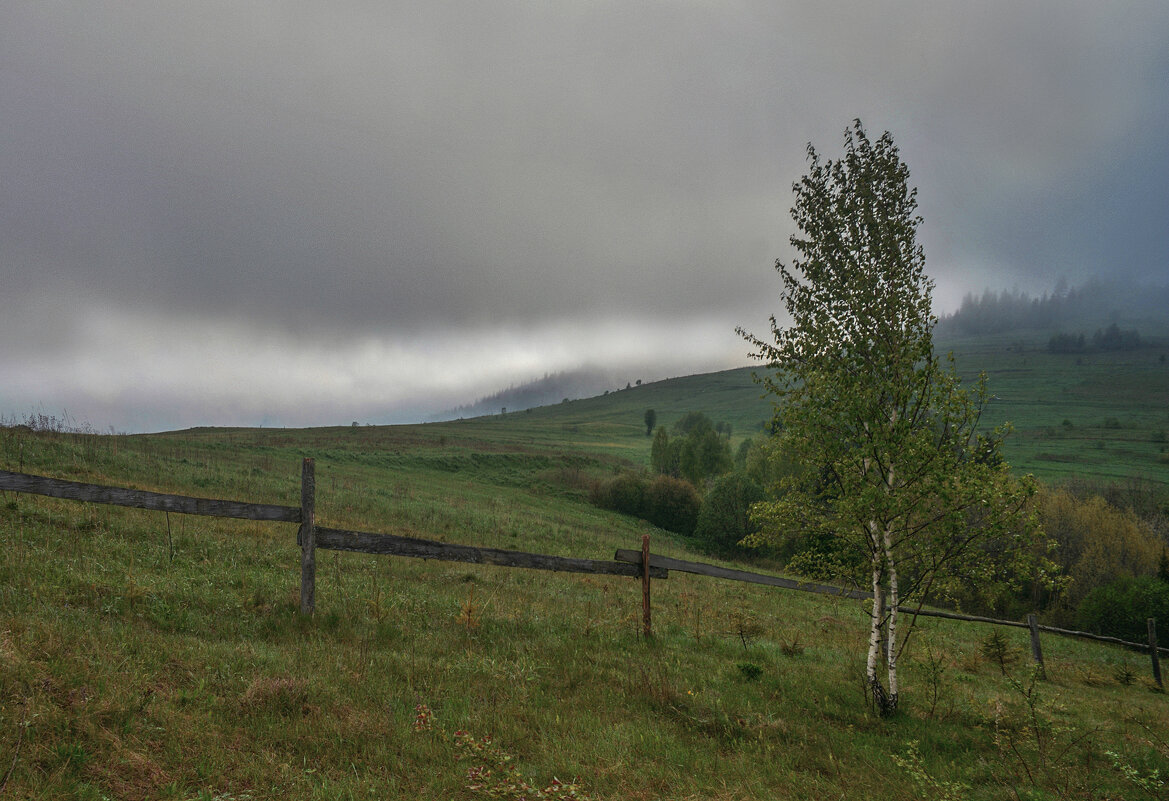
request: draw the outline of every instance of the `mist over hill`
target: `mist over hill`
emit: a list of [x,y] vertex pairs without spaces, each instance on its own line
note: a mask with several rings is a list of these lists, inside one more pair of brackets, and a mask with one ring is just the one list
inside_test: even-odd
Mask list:
[[1162,337],[1169,335],[1169,285],[1123,284],[1094,280],[1077,287],[1070,287],[1062,280],[1050,294],[1034,297],[1017,290],[994,291],[988,288],[980,296],[969,292],[956,312],[940,317],[935,332],[942,337],[974,336],[1027,330],[1054,333],[1064,331],[1091,334],[1095,330],[1112,325],[1138,328],[1144,336]]
[[[1083,335],[1086,341],[1119,325],[1127,333],[1136,332],[1146,345],[1169,339],[1169,285],[1124,284],[1094,280],[1076,287],[1060,281],[1050,293],[1034,296],[1018,290],[984,290],[981,294],[967,293],[957,311],[939,318],[935,335],[944,342],[960,338],[1027,332],[1045,342],[1051,334]],[[658,380],[661,376],[599,368],[586,368],[550,374],[536,380],[513,385],[470,402],[432,415],[428,421],[433,422],[518,411],[590,397]]]
[[596,368],[585,368],[579,370],[548,374],[539,379],[515,385],[478,399],[473,402],[446,410],[432,416],[430,422],[475,417],[507,411],[518,411],[603,394],[608,391],[641,384],[642,379],[638,376],[630,377],[620,376],[614,371]]

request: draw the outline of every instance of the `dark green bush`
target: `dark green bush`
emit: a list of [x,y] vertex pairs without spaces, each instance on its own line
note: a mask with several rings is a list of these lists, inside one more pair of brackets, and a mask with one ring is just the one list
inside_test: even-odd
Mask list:
[[645,519],[663,529],[688,536],[694,532],[701,505],[701,500],[696,489],[687,481],[659,474],[648,486],[645,493]]
[[754,663],[748,662],[741,662],[737,664],[737,668],[742,676],[749,681],[753,681],[757,680],[762,676],[764,671],[762,667]]
[[704,547],[715,552],[730,552],[738,549],[738,543],[755,529],[748,518],[751,505],[764,499],[764,490],[742,471],[721,476],[711,487],[704,499],[696,521],[695,536]]
[[684,480],[662,475],[657,476],[651,481],[636,473],[624,472],[606,481],[595,483],[591,492],[591,501],[599,507],[644,519],[663,529],[688,536],[693,533],[701,505],[701,499],[693,485]]
[[598,507],[634,516],[644,516],[647,481],[642,476],[629,472],[625,472],[595,486],[592,496],[593,501]]
[[1087,594],[1077,609],[1077,624],[1083,629],[1135,642],[1147,641],[1147,619],[1151,617],[1158,619],[1162,630],[1169,631],[1169,584],[1151,575],[1135,578],[1122,578],[1103,586],[1098,587]]

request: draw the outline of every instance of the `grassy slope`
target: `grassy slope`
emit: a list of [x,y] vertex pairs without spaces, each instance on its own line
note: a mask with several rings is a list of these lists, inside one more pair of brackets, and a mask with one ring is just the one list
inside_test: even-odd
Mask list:
[[[939,788],[921,790],[892,757],[919,741],[925,776],[970,785],[969,798],[1003,798],[1030,773],[1048,798],[1064,787],[1118,799],[1131,791],[1104,753],[1110,749],[1141,772],[1169,768],[1166,697],[1149,691],[1145,658],[1110,648],[1047,637],[1048,682],[1033,695],[1041,728],[1029,731],[1027,696],[979,655],[983,626],[928,620],[904,662],[905,715],[883,722],[867,714],[860,686],[866,619],[857,604],[678,574],[654,585],[655,639],[638,638],[640,589],[634,581],[333,553],[319,554],[318,613],[310,622],[297,617],[298,556],[293,526],[183,517],[8,494],[0,501],[0,758],[9,797],[40,799],[276,799],[474,798],[450,735],[456,728],[493,737],[535,782],[577,776],[588,791],[605,798],[938,798]],[[733,373],[657,385],[547,410],[432,426],[286,431],[206,430],[137,437],[69,436],[0,430],[0,468],[188,494],[296,504],[300,457],[316,457],[320,523],[518,549],[605,558],[617,547],[634,547],[648,525],[595,510],[582,500],[584,481],[646,451],[641,413],[654,405],[663,423],[691,408],[722,409],[740,432],[759,419],[757,391]],[[655,551],[696,559],[682,543],[654,530]],[[412,721],[419,702],[436,710],[436,728],[416,733]],[[1010,629],[1015,678],[1023,676],[1024,634]]]
[[[1125,353],[1090,353],[1079,356],[1047,354],[1044,336],[1012,334],[941,342],[940,349],[955,351],[957,366],[968,382],[985,370],[993,398],[983,418],[986,425],[1012,424],[1014,431],[1005,444],[1005,454],[1016,468],[1052,482],[1074,477],[1102,481],[1138,479],[1169,487],[1169,346],[1158,346]],[[646,408],[656,409],[659,425],[670,425],[688,411],[697,410],[732,424],[736,441],[757,434],[771,416],[771,402],[752,381],[753,367],[667,380],[566,404],[456,423],[461,429],[517,443],[561,444],[595,453],[606,453],[646,464],[650,445],[642,421]]]
[[1169,347],[1161,346],[1120,353],[1046,354],[1041,342],[1021,340],[1017,335],[954,341],[960,367],[987,371],[991,392],[998,397],[987,412],[994,422],[1011,421],[1016,429],[1005,450],[1012,464],[1047,480],[1076,476],[1108,481],[1140,478],[1169,488],[1169,463],[1166,459],[1166,435],[1169,430]]

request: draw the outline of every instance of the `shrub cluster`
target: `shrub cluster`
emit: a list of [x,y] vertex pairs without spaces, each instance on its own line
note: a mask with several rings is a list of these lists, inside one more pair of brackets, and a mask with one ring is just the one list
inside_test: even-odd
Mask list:
[[1144,642],[1147,636],[1147,619],[1151,617],[1162,622],[1161,630],[1169,630],[1169,583],[1155,576],[1125,577],[1094,589],[1085,596],[1076,611],[1076,622],[1083,629],[1136,642]]
[[664,475],[658,475],[651,479],[635,473],[627,472],[593,486],[591,500],[600,507],[646,520],[668,531],[688,536],[693,535],[701,504],[701,500],[697,489],[686,480]]
[[723,476],[714,482],[703,498],[694,485],[684,479],[663,475],[651,477],[631,472],[623,472],[606,481],[596,482],[591,489],[591,502],[602,508],[643,519],[667,531],[694,537],[699,547],[713,553],[745,553],[747,549],[738,544],[756,530],[750,519],[750,506],[765,497],[763,488],[745,472],[738,471]]
[[[1049,553],[1035,554],[1031,573],[992,577],[998,588],[994,593],[964,592],[956,598],[966,610],[1016,618],[1033,611],[1042,612],[1048,621],[1135,641],[1144,641],[1148,616],[1169,622],[1169,557],[1164,540],[1166,520],[1157,506],[1146,500],[1141,514],[1136,510],[1143,505],[1130,498],[1122,507],[1094,492],[1075,493],[1066,489],[1046,489],[1039,493],[1036,514],[1055,548]],[[1061,577],[1055,591],[1040,585],[1049,565]],[[971,576],[971,587],[988,585],[987,576]],[[1118,502],[1124,499],[1118,494],[1111,500]]]
[[1099,495],[1078,497],[1065,490],[1043,492],[1040,509],[1041,519],[1049,535],[1057,544],[1055,559],[1071,582],[1059,604],[1066,610],[1076,610],[1092,591],[1123,579],[1154,574],[1164,546],[1153,527],[1133,510],[1118,508]]
[[[965,612],[1017,619],[1036,611],[1055,625],[1079,627],[1132,640],[1144,641],[1147,617],[1157,617],[1169,631],[1169,523],[1164,496],[1151,489],[1141,493],[1138,487],[1074,487],[1040,490],[1033,510],[1050,542],[1050,551],[1039,541],[1032,551],[1014,557],[996,545],[987,547],[970,569],[963,565],[951,582],[935,589],[930,601],[957,605]],[[837,581],[859,575],[866,563],[866,553],[848,550],[848,542],[823,531],[791,531],[772,536],[775,554],[786,562],[788,569],[809,578]],[[728,531],[722,545],[734,539],[729,522],[721,522],[709,529],[700,521],[714,517],[717,508],[712,487],[700,518],[698,533],[702,538]],[[721,480],[715,485],[729,493],[730,477],[724,486]],[[912,574],[902,576],[908,584],[916,579]],[[970,516],[970,525],[978,525],[977,515]]]
[[[936,588],[932,601],[958,604],[964,611],[1016,618],[1033,611],[1044,613],[1046,620],[1137,641],[1145,638],[1147,617],[1160,618],[1169,631],[1169,513],[1164,496],[1133,486],[1107,488],[1072,485],[1038,492],[1034,509],[1052,547],[1038,542],[1033,553],[1010,559],[1008,553],[984,552],[976,568],[960,573],[943,588]],[[815,483],[816,476],[791,463],[767,441],[746,441],[728,467],[730,449],[720,430],[701,414],[690,414],[676,425],[673,440],[659,427],[650,461],[656,475],[628,471],[592,485],[591,498],[597,506],[649,521],[662,529],[694,538],[699,548],[718,554],[744,553],[743,540],[758,532],[749,514],[753,505],[780,491],[786,480],[802,475]],[[824,532],[801,531],[769,538],[769,551],[787,563],[789,568],[810,578],[840,580],[864,566],[865,554],[849,550],[846,542]],[[695,481],[671,473],[685,451],[696,460],[704,441],[720,444],[708,451],[714,472],[698,471]],[[704,496],[697,487],[710,480]],[[975,513],[969,524],[979,524]]]

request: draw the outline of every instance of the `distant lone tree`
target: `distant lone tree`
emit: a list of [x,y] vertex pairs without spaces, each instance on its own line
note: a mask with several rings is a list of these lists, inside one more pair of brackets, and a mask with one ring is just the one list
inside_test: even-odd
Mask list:
[[644,422],[646,426],[646,437],[652,436],[656,423],[657,417],[655,409],[650,408],[645,411],[644,416]]
[[971,392],[961,387],[951,358],[944,369],[933,351],[932,282],[924,274],[924,253],[915,238],[918,224],[916,191],[908,187],[908,171],[888,132],[873,143],[858,120],[844,133],[845,155],[838,161],[823,161],[809,144],[810,171],[794,186],[793,218],[799,232],[789,240],[799,255],[789,266],[776,262],[783,284],[781,299],[792,322],[784,327],[771,317],[772,344],[740,330],[772,372],[757,379],[781,401],[777,407],[779,448],[806,469],[782,477],[777,498],[754,505],[753,520],[762,527],[761,536],[776,542],[787,531],[804,531],[823,542],[838,539],[841,551],[863,555],[872,592],[866,678],[871,701],[882,716],[896,711],[899,697],[898,659],[912,632],[912,623],[901,632],[899,612],[909,603],[943,591],[947,577],[956,566],[968,571],[987,552],[1019,542],[1019,531],[1033,531],[1026,523],[1031,484],[1014,480],[1002,459],[990,459],[1006,431],[1000,428],[981,438],[976,434],[987,395],[984,375]]

